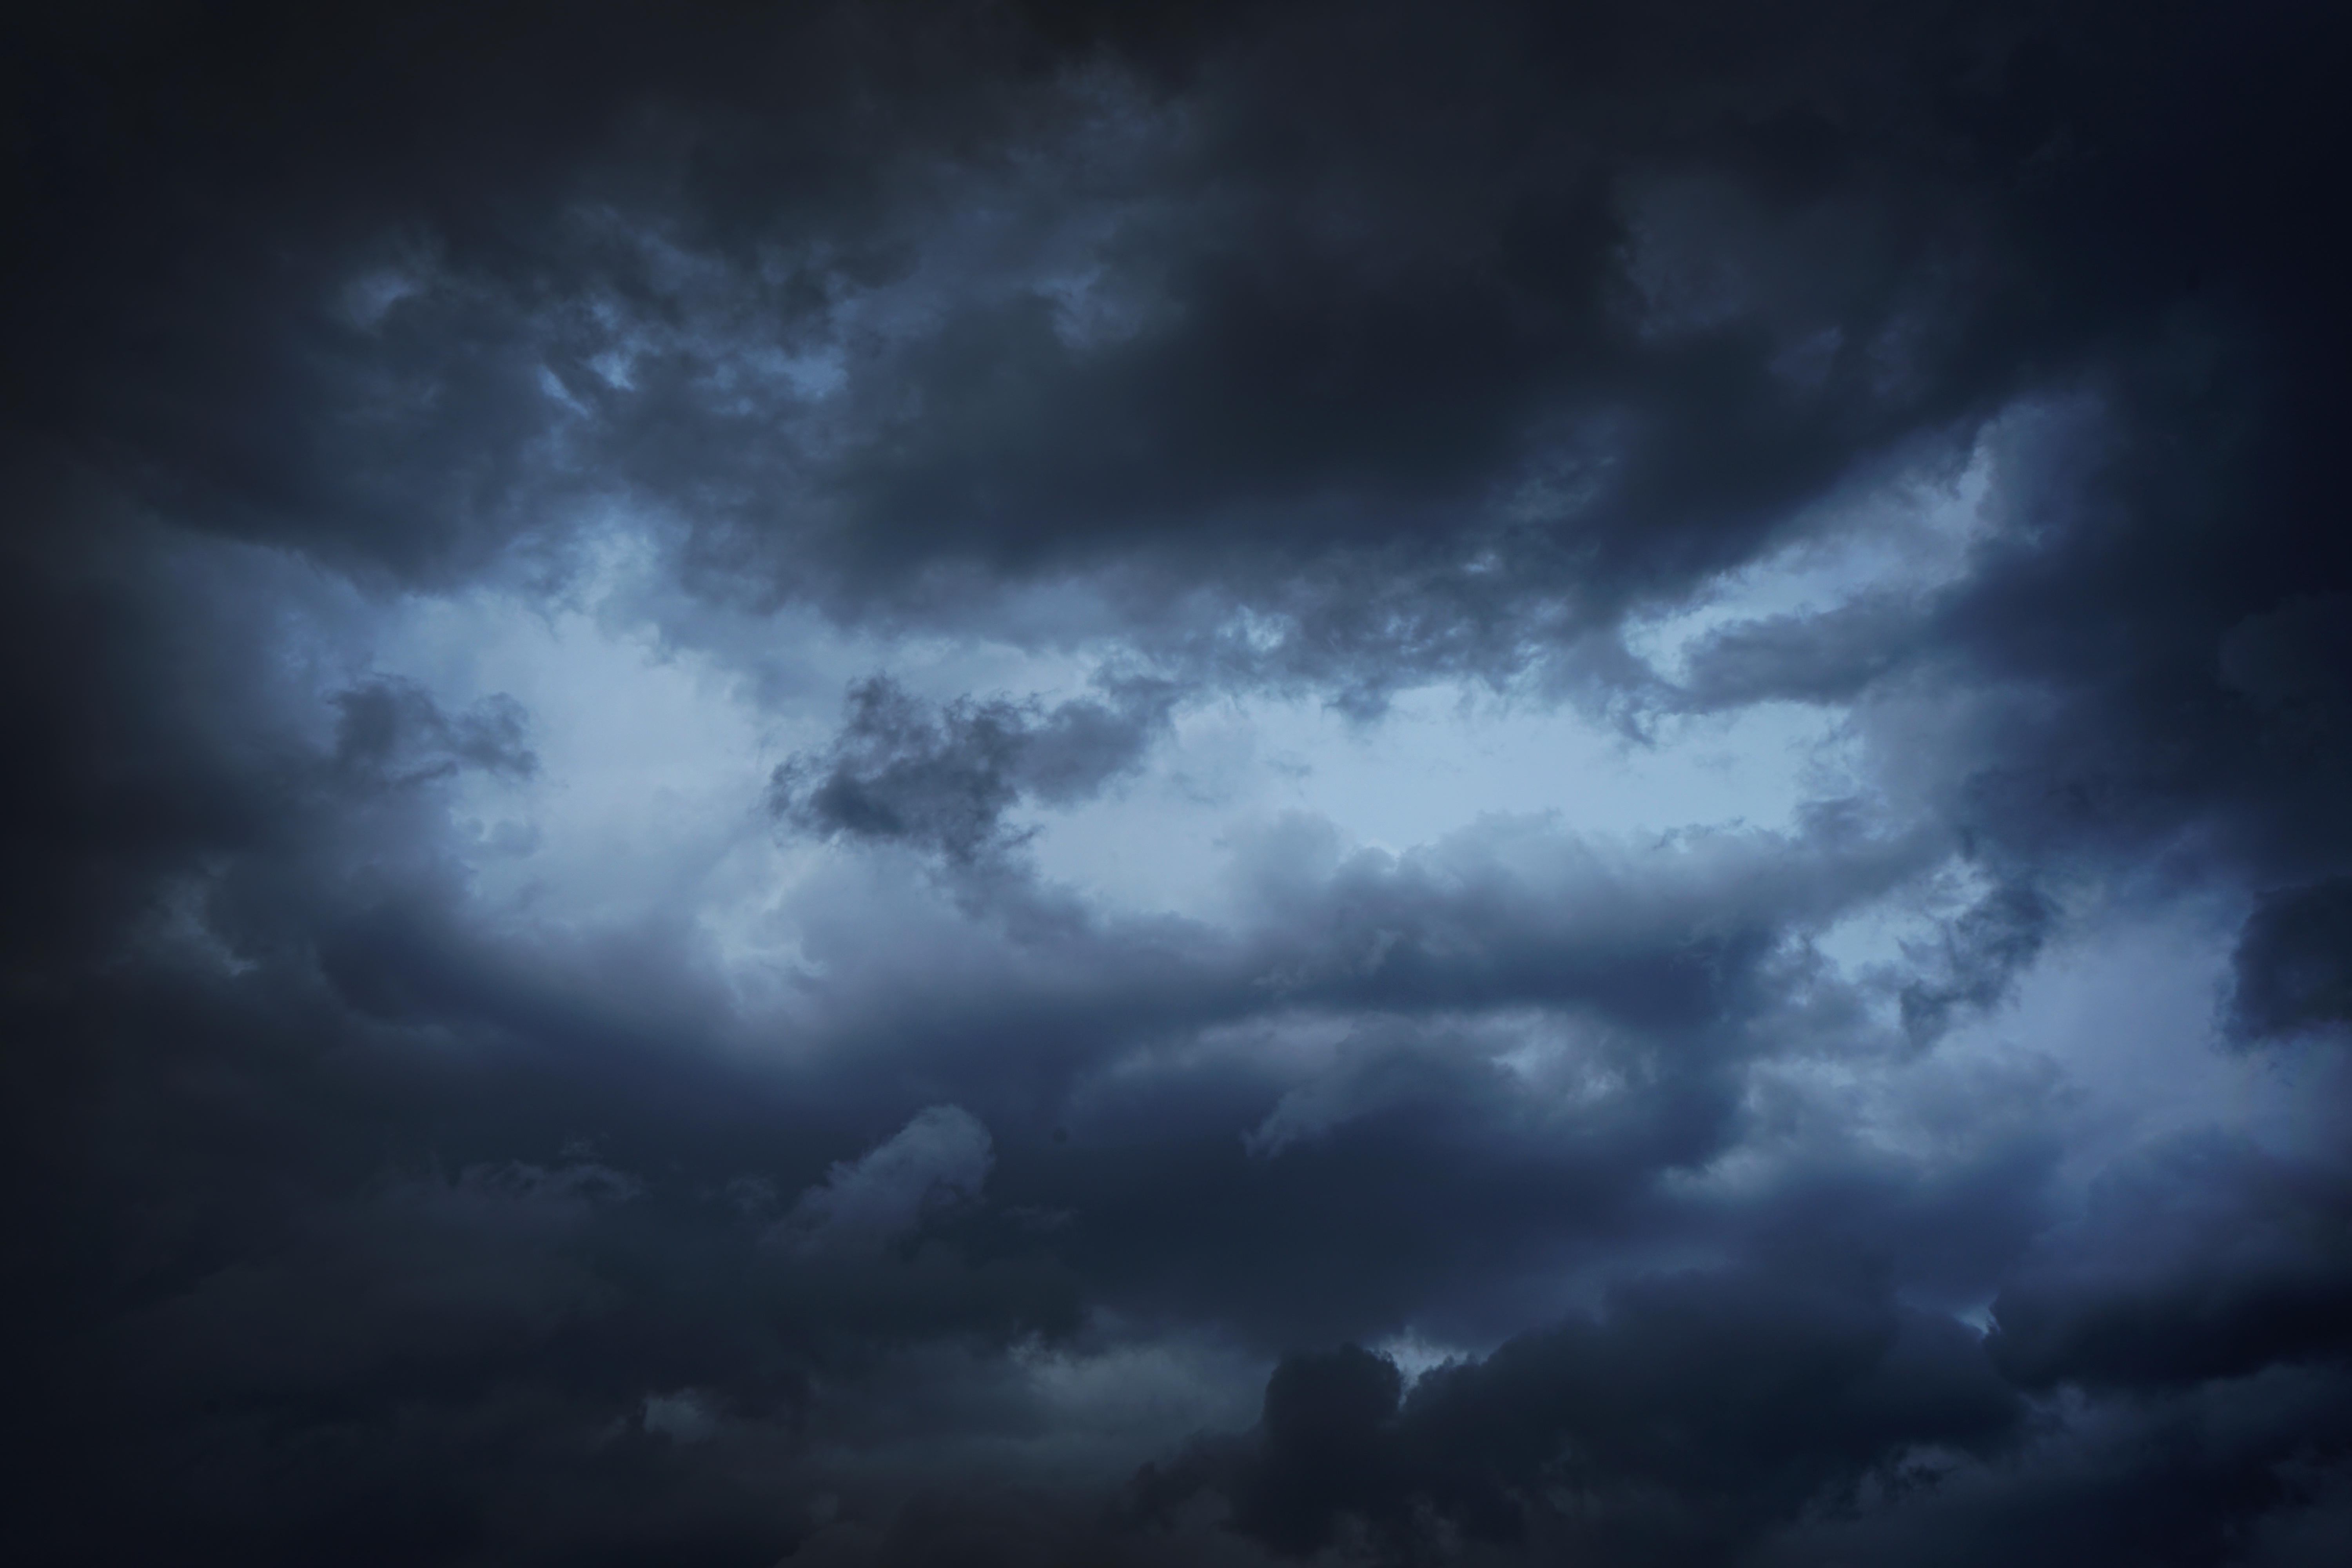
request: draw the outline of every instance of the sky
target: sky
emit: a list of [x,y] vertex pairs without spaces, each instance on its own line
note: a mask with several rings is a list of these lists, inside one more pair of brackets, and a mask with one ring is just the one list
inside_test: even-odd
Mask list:
[[2352,540],[2345,525],[2342,17],[2322,5],[919,0],[693,5],[126,0],[8,7],[0,39],[9,242],[1,251],[0,1260],[9,1561],[557,1568],[1396,1568],[2337,1564],[2352,1557]]

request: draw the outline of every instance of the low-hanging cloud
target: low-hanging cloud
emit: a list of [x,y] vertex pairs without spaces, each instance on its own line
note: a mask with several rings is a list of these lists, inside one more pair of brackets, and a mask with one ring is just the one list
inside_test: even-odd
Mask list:
[[2352,548],[2338,514],[2351,324],[2331,226],[2344,23],[2323,7],[1720,5],[916,0],[712,8],[251,4],[16,10],[0,26],[15,243],[0,258],[0,1207],[13,1559],[60,1562],[928,1563],[2136,1562],[2284,1568],[2352,1555],[2345,1168]]

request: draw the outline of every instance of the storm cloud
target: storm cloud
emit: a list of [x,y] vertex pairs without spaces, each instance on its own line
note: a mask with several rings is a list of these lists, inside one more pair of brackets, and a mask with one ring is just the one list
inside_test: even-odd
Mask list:
[[2352,568],[2338,476],[2351,339],[2333,209],[2345,26],[2317,6],[1389,4],[287,5],[20,6],[0,26],[9,353],[0,377],[0,908],[9,1554],[25,1562],[889,1564],[2336,1563],[2351,1549]]

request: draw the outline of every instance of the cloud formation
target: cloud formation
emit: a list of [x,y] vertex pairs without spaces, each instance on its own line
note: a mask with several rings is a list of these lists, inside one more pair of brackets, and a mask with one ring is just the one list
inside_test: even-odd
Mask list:
[[771,805],[784,820],[805,832],[880,842],[903,842],[963,865],[1013,848],[1019,836],[1001,820],[1010,809],[1026,800],[1050,805],[1080,801],[1136,764],[1169,706],[1169,693],[1153,689],[1126,693],[1117,706],[1091,700],[1065,702],[1045,712],[999,698],[980,704],[960,698],[934,714],[887,677],[873,677],[851,685],[845,725],[824,754],[797,753],[777,768],[772,781]]
[[1993,1454],[2019,1439],[2027,1406],[1987,1365],[1973,1333],[1947,1319],[1899,1310],[1869,1280],[1779,1279],[1765,1271],[1656,1276],[1613,1291],[1603,1319],[1574,1319],[1514,1338],[1481,1363],[1450,1364],[1423,1375],[1406,1396],[1395,1364],[1353,1345],[1285,1359],[1269,1380],[1260,1423],[1243,1437],[1200,1445],[1168,1472],[1148,1468],[1137,1483],[1142,1507],[1163,1510],[1192,1486],[1212,1485],[1232,1496],[1231,1527],[1286,1557],[1305,1559],[1335,1544],[1344,1519],[1370,1527],[1380,1553],[1408,1557],[1473,1541],[1613,1553],[1640,1561],[1721,1560],[1766,1525],[1854,1498],[1867,1479],[1893,1491],[1933,1481],[1915,1453]]
[[2330,217],[2344,26],[2321,7],[1724,5],[903,0],[750,8],[241,3],[22,9],[0,26],[10,211],[0,397],[0,1037],[11,1558],[72,1563],[2336,1563],[2352,1548],[2352,1194],[2341,1152],[2352,1108],[2352,548],[2336,523],[2351,335]]
[[929,1211],[977,1200],[992,1157],[986,1128],[957,1106],[927,1107],[895,1135],[856,1161],[835,1164],[823,1184],[803,1191],[770,1237],[801,1254],[877,1246],[911,1232]]

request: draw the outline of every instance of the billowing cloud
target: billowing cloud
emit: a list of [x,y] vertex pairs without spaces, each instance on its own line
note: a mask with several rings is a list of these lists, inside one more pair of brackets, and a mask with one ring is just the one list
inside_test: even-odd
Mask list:
[[1383,1555],[1476,1542],[1608,1552],[1640,1561],[1724,1560],[1769,1525],[1791,1519],[1825,1497],[1852,1498],[1867,1481],[1895,1489],[1933,1480],[1920,1456],[1997,1453],[2019,1438],[2027,1406],[1994,1373],[1976,1336],[1955,1322],[1896,1308],[1867,1279],[1793,1280],[1742,1272],[1657,1277],[1613,1292],[1603,1319],[1576,1319],[1513,1338],[1483,1362],[1451,1363],[1424,1374],[1406,1394],[1397,1366],[1354,1345],[1286,1359],[1271,1376],[1259,1425],[1238,1437],[1203,1440],[1168,1471],[1150,1467],[1137,1479],[1138,1506],[1159,1513],[1204,1484],[1231,1496],[1231,1527],[1285,1557],[1307,1558],[1333,1544],[1349,1523],[1370,1528]]
[[2267,895],[2243,928],[2234,957],[2235,984],[2231,1004],[2233,1027],[2243,1037],[2259,1040],[2352,1023],[2352,880],[2341,877]]
[[2352,548],[2336,525],[2351,333],[2330,216],[2344,26],[2315,6],[2227,16],[2107,5],[1080,4],[947,0],[708,8],[249,4],[48,8],[0,23],[11,196],[0,416],[0,1016],[12,1559],[78,1562],[1080,1563],[2336,1563],[2352,1548],[2347,1351]]

